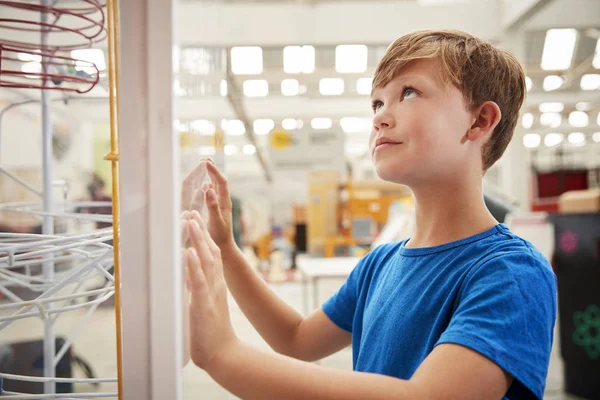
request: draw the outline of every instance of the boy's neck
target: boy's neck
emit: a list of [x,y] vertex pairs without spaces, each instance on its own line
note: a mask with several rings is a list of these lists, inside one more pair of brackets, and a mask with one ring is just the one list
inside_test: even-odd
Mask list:
[[477,182],[453,182],[435,186],[435,188],[414,189],[416,221],[414,233],[406,246],[411,248],[422,247],[430,247],[448,243],[475,235],[495,226],[498,222],[491,214],[485,205],[483,198],[481,179]]

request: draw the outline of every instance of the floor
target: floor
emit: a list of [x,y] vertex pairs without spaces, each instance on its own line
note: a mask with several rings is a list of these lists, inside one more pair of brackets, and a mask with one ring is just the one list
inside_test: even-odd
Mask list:
[[[75,343],[74,350],[91,364],[99,377],[116,377],[116,356],[114,310],[108,306],[97,310]],[[184,386],[184,400],[199,399],[221,400],[237,398],[221,388],[205,373],[191,364],[183,370]],[[40,338],[43,329],[40,319],[30,318],[13,322],[0,333],[0,343]],[[564,394],[562,390],[562,364],[557,350],[558,343],[553,351],[547,383],[545,399],[556,400],[577,399]],[[230,301],[232,321],[237,334],[246,341],[264,348],[268,347],[245,318],[234,301]],[[303,302],[301,285],[297,283],[284,283],[273,286],[274,290],[289,304],[301,311]],[[346,349],[322,361],[322,366],[346,370],[352,370],[350,349]],[[56,330],[58,334],[67,334],[77,320],[85,315],[79,310],[61,316],[57,321]],[[320,287],[319,296],[321,302],[333,293],[342,282],[338,280],[325,282]],[[84,384],[76,384],[76,392],[91,392],[96,391],[109,392],[116,391],[116,384],[102,384],[98,389]],[[81,371],[77,370],[75,375],[83,377]]]

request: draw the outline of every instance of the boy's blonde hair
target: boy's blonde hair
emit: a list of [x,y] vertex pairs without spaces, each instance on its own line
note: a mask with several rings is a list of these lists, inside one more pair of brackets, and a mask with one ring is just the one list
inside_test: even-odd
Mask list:
[[519,115],[526,91],[525,74],[518,60],[509,52],[496,48],[491,44],[464,32],[451,30],[442,31],[419,31],[400,37],[391,44],[377,67],[373,81],[373,89],[383,87],[393,79],[405,65],[413,60],[439,58],[442,64],[444,81],[460,89],[464,95],[467,106],[471,109],[489,100],[495,102],[499,107],[502,114],[501,119],[484,147],[482,157],[484,172],[488,169],[502,156],[512,137]]

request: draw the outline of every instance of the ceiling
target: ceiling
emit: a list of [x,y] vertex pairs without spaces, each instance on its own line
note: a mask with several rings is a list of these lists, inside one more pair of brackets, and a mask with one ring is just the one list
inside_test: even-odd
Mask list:
[[[367,15],[372,3],[363,1],[277,1],[181,0],[178,27],[181,39],[179,71],[176,77],[176,89],[179,94],[177,112],[181,131],[189,131],[192,121],[205,120],[214,125],[216,130],[221,129],[221,121],[240,118],[232,107],[232,98],[244,108],[250,127],[256,119],[271,119],[275,129],[281,128],[285,118],[301,121],[304,130],[310,129],[312,118],[331,118],[331,130],[342,131],[342,118],[370,118],[369,95],[357,93],[357,80],[372,76],[375,66],[389,44],[397,35],[396,24],[384,30],[375,18]],[[575,129],[569,123],[569,116],[574,110],[588,113],[589,123],[576,129],[591,137],[599,129],[600,90],[581,90],[581,78],[587,74],[600,74],[592,62],[598,41],[600,26],[586,22],[598,7],[593,1],[575,0],[579,6],[568,0],[554,0],[527,21],[519,32],[489,33],[502,31],[493,25],[486,31],[494,42],[518,51],[521,45],[521,57],[532,84],[522,113],[531,113],[532,124],[527,128],[521,125],[518,129],[519,141],[525,134],[534,132],[542,135],[555,132],[569,133]],[[414,29],[419,28],[418,21],[427,15],[431,29],[470,23],[480,18],[483,25],[472,25],[473,32],[492,24],[482,18],[489,18],[490,6],[494,4],[505,5],[513,0],[488,0],[464,5],[465,1],[424,1],[404,0],[384,2],[391,4],[382,18],[398,9],[398,26]],[[577,39],[571,64],[566,70],[552,71],[541,69],[541,62],[547,30],[556,26],[577,29]],[[98,86],[92,92],[75,98],[67,105],[56,103],[56,115],[90,121],[105,121],[108,117],[106,110],[106,79],[103,86]],[[357,30],[356,37],[368,36],[366,68],[362,72],[344,73],[336,71],[336,45],[349,43],[340,39]],[[243,135],[227,135],[229,172],[233,179],[263,175],[255,155],[243,153],[249,138]],[[231,46],[260,46],[262,50],[262,68],[259,74],[241,74],[227,77],[227,60]],[[284,69],[284,46],[298,44],[314,46],[315,58],[314,72],[288,74]],[[367,128],[344,134],[348,159],[357,162],[366,153]],[[540,103],[559,102],[563,104],[560,122],[547,125],[541,118]],[[283,3],[296,6],[326,2],[331,6],[323,10],[306,10],[294,17],[294,25],[284,21],[288,9]],[[265,79],[269,94],[263,97],[249,97],[243,94],[244,81]],[[320,81],[325,78],[342,78],[344,86],[343,94],[326,96],[320,93]],[[281,83],[287,79],[297,79],[299,93],[293,96],[283,96]],[[0,96],[6,98],[39,97],[39,91],[20,92],[3,90]],[[544,90],[544,79],[549,75],[556,75],[564,82],[554,90]],[[228,11],[212,15],[202,5],[209,4],[228,4]],[[268,135],[257,135],[257,150],[267,154]],[[440,8],[428,7],[423,15],[418,3],[441,4]],[[229,81],[228,97],[222,94],[222,81]],[[255,5],[262,11],[244,19],[239,18],[250,13]],[[240,43],[235,38],[254,37],[253,41]],[[197,24],[202,15],[207,15],[205,24]],[[312,32],[309,23],[314,24],[318,34]],[[464,15],[464,10],[471,10],[471,15]],[[232,86],[237,86],[240,90],[236,94]]]

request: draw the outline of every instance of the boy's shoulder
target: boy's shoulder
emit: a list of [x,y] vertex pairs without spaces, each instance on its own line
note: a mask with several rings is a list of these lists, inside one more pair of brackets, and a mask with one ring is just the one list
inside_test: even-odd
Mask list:
[[505,224],[499,224],[492,229],[478,235],[451,243],[429,248],[406,248],[405,245],[408,239],[380,245],[374,249],[363,259],[364,267],[368,269],[379,269],[390,263],[396,263],[395,255],[409,256],[402,262],[409,262],[414,265],[421,263],[430,264],[438,259],[448,268],[463,267],[473,274],[480,270],[502,269],[511,275],[542,275],[551,280],[555,279],[550,262],[531,243],[515,234]]

